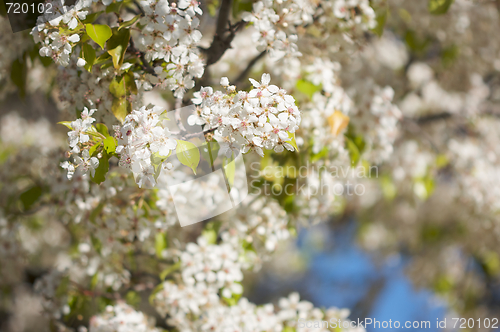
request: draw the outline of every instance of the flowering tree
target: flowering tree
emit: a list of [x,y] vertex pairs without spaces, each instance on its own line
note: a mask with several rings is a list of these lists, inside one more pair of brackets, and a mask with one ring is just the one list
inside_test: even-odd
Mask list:
[[[348,310],[317,308],[294,293],[274,304],[256,305],[244,298],[244,273],[256,272],[302,226],[355,215],[361,224],[359,240],[367,249],[389,251],[407,248],[417,257],[410,268],[424,286],[433,287],[453,304],[456,312],[486,316],[493,311],[477,310],[482,295],[492,290],[479,279],[498,280],[500,262],[498,245],[498,187],[497,109],[500,44],[483,36],[493,34],[499,23],[495,4],[460,0],[403,1],[399,0],[287,0],[137,1],[83,0],[70,7],[54,0],[51,13],[42,14],[31,31],[11,34],[7,19],[1,16],[0,97],[6,97],[16,90],[23,98],[43,93],[53,99],[59,121],[28,121],[13,113],[3,116],[1,130],[0,290],[5,296],[4,311],[14,311],[23,275],[31,276],[52,331],[151,331],[172,330],[303,331],[296,320],[348,320]],[[179,214],[179,204],[191,204],[191,211],[221,206],[226,198],[242,203],[185,228],[182,219],[198,218]],[[457,268],[471,257],[481,264],[482,270]],[[472,295],[462,293],[464,277],[473,279]],[[235,163],[243,155],[247,171],[237,172]],[[210,174],[217,168],[223,172],[222,182]],[[245,198],[240,191],[248,186],[250,194]],[[174,182],[188,185],[170,187]]]

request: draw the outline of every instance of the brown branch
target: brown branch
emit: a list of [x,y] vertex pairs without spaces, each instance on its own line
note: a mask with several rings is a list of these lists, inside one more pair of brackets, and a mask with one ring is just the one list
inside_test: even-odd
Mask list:
[[229,17],[231,12],[232,0],[223,0],[220,8],[216,26],[216,31],[211,45],[208,49],[204,50],[207,58],[206,66],[209,66],[215,63],[222,57],[226,50],[230,48],[232,40],[234,39],[236,32],[246,25],[246,22],[240,21],[233,25],[232,26]]
[[226,30],[226,27],[229,21],[229,17],[231,10],[232,4],[232,0],[223,0],[220,8],[216,27],[216,35],[222,36]]
[[243,84],[244,80],[246,79],[252,68],[256,63],[266,55],[267,51],[265,50],[260,53],[250,61],[244,71],[240,73],[240,74],[234,82],[235,85],[239,87]]

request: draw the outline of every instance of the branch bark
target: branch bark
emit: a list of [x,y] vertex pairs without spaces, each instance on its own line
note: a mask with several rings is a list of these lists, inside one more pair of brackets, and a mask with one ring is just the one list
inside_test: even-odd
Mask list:
[[232,0],[223,0],[220,8],[216,26],[216,31],[210,47],[204,51],[207,57],[206,62],[207,67],[215,63],[220,59],[227,49],[229,49],[236,32],[246,25],[247,22],[241,21],[231,26],[230,16],[232,5]]

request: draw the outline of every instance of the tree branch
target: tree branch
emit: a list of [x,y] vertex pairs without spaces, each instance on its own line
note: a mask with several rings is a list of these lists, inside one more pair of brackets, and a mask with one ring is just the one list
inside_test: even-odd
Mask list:
[[226,30],[226,27],[229,22],[229,17],[231,10],[232,4],[232,0],[223,0],[220,8],[216,27],[216,31],[215,35],[218,36],[222,36]]
[[267,51],[263,51],[251,60],[246,67],[243,72],[241,72],[234,82],[234,84],[238,87],[242,85],[245,79],[246,79],[252,68],[256,63],[266,55]]
[[[207,61],[206,65],[207,67],[215,63],[220,59],[227,49],[229,49],[236,32],[246,25],[246,22],[240,21],[233,25],[232,26],[229,17],[231,12],[232,0],[223,0],[220,8],[216,26],[216,31],[211,46],[204,51],[207,57]],[[226,35],[228,31],[230,35]]]

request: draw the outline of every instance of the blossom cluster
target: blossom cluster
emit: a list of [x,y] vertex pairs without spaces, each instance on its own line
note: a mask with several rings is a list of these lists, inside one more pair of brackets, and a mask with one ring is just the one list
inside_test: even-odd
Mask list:
[[[281,8],[275,10],[273,1],[267,0],[254,3],[252,12],[246,12],[242,14],[243,21],[252,22],[256,30],[252,36],[253,41],[258,45],[257,47],[260,51],[269,50],[272,58],[276,60],[283,58],[284,56],[293,57],[297,57],[301,55],[296,44],[298,38],[296,34],[288,34],[282,28],[294,23],[293,21],[289,22],[291,17],[300,7],[291,1],[281,2]],[[305,16],[308,21],[312,20],[311,14]],[[304,18],[299,15],[300,19]]]
[[95,171],[99,164],[99,159],[90,155],[89,151],[93,143],[90,138],[90,136],[96,133],[95,128],[93,128],[92,124],[95,120],[92,116],[95,111],[94,109],[89,110],[85,107],[81,114],[81,118],[71,122],[69,126],[72,129],[68,133],[69,146],[73,155],[74,162],[66,161],[61,164],[61,167],[67,170],[68,179],[71,179],[77,168],[85,175],[89,171],[93,178]]
[[208,287],[212,287],[215,290],[222,289],[222,295],[227,298],[231,298],[233,294],[241,294],[243,289],[240,283],[243,279],[240,263],[238,262],[239,254],[237,250],[229,243],[223,243],[219,245],[210,244],[205,237],[199,237],[196,243],[191,242],[186,245],[186,250],[180,254],[180,258],[182,269],[182,276],[183,280],[186,285],[192,285],[200,283],[206,283]]
[[65,6],[63,1],[50,1],[52,10],[38,17],[37,26],[33,28],[31,33],[35,43],[42,43],[39,52],[41,56],[52,58],[54,62],[63,66],[69,65],[71,54],[76,43],[80,42],[80,36],[77,30],[79,23],[86,18],[89,12],[87,9],[93,2],[88,0],[86,1],[78,1],[72,9]]
[[[357,104],[359,107],[354,113],[351,118],[352,122],[363,134],[365,140],[369,146],[365,153],[366,159],[375,163],[387,160],[393,152],[393,145],[399,132],[398,125],[402,117],[401,112],[397,106],[392,103],[394,96],[394,90],[389,86],[382,88],[376,85],[364,84],[364,90],[360,89],[356,92],[360,100]],[[378,126],[374,126],[373,123],[378,123]]]
[[[298,293],[292,293],[287,297],[280,299],[276,309],[271,303],[258,306],[250,302],[245,298],[239,299],[236,304],[229,306],[220,300],[217,294],[202,287],[178,286],[168,281],[163,283],[162,288],[155,296],[154,303],[157,310],[164,316],[168,315],[170,317],[167,321],[170,325],[175,326],[180,330],[217,331],[228,331],[232,330],[245,331],[281,331],[287,328],[294,328],[298,331],[309,331],[309,329],[297,325],[298,319],[308,320],[337,319],[349,322],[347,318],[348,311],[331,308],[324,312],[318,308],[314,308],[313,304],[307,301],[301,301]],[[343,329],[347,331],[365,331],[360,327]],[[189,312],[193,315],[185,315],[184,312]],[[319,331],[329,331],[324,328]]]
[[270,85],[270,74],[263,74],[260,82],[250,79],[254,88],[249,92],[241,91],[236,92],[235,86],[230,85],[227,78],[221,78],[221,84],[226,90],[225,92],[215,91],[210,87],[203,88],[195,94],[195,98],[191,101],[197,105],[197,114],[192,115],[188,120],[190,124],[206,125],[210,129],[215,129],[214,136],[221,147],[220,152],[229,157],[233,153],[254,151],[264,157],[264,149],[273,150],[280,153],[286,149],[294,152],[292,136],[298,128],[301,120],[301,115],[295,103],[295,99],[284,90],[279,88],[275,85]]
[[111,331],[124,332],[157,332],[160,330],[154,327],[154,321],[139,311],[137,311],[122,301],[113,306],[107,306],[104,313],[98,316],[94,316],[90,322],[90,332],[107,332]]
[[[151,188],[155,186],[157,176],[155,177],[156,170],[151,158],[155,154],[160,158],[167,158],[177,146],[177,141],[171,137],[171,133],[165,123],[168,119],[162,119],[161,116],[165,111],[163,108],[154,106],[148,107],[145,106],[140,109],[132,111],[125,119],[123,126],[117,128],[118,145],[116,151],[120,156],[120,166],[131,170],[139,187]],[[157,167],[171,168],[171,163],[163,161],[161,165],[157,165]]]
[[204,70],[203,62],[200,57],[197,46],[203,36],[198,29],[200,21],[196,14],[201,15],[202,11],[197,2],[184,0],[171,4],[167,1],[146,0],[139,3],[145,14],[139,22],[144,26],[138,36],[133,36],[137,48],[144,53],[147,61],[162,60],[168,65],[164,66],[158,65],[154,68],[155,73],[150,73],[146,76],[151,84],[167,87],[174,92],[174,96],[182,98],[186,90],[194,87],[194,78],[202,77]]

